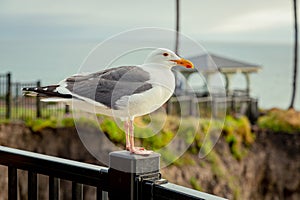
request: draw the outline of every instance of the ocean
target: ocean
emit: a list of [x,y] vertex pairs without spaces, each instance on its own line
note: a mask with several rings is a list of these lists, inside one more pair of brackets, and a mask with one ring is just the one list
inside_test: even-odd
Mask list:
[[[43,85],[58,83],[62,79],[79,71],[81,65],[91,50],[101,41],[93,40],[60,40],[42,41],[30,40],[9,41],[0,41],[0,74],[8,72],[12,73],[13,81],[28,82],[40,80]],[[250,78],[251,84],[251,95],[259,99],[259,107],[263,109],[268,109],[274,107],[286,109],[289,105],[292,91],[293,53],[293,46],[289,44],[236,43],[212,42],[202,42],[202,46],[208,51],[215,54],[241,61],[257,64],[263,68],[256,74],[251,74]],[[237,89],[246,87],[244,77],[240,74],[235,74],[232,80],[232,89]],[[296,109],[300,110],[300,74],[299,74],[296,100],[295,105]],[[113,49],[118,48],[118,44],[106,50],[107,55]]]

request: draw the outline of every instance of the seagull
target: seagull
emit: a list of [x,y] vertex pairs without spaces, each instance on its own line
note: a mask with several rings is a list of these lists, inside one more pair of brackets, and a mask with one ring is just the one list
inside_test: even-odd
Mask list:
[[163,48],[157,48],[151,52],[146,58],[143,64],[134,66],[120,66],[93,73],[80,74],[76,74],[61,81],[59,84],[42,87],[37,87],[23,88],[24,95],[37,95],[41,97],[46,97],[42,100],[47,102],[54,101],[61,101],[73,103],[73,108],[80,109],[88,112],[92,112],[120,118],[124,122],[124,126],[126,137],[126,149],[134,154],[145,155],[151,154],[153,152],[141,147],[134,146],[134,126],[133,122],[135,117],[146,115],[160,108],[173,94],[175,87],[175,78],[171,68],[178,65],[188,68],[194,68],[193,62],[180,57],[170,50]]

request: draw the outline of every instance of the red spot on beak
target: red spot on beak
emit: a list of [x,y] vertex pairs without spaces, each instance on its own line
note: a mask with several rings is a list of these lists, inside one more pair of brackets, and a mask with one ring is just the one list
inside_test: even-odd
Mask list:
[[194,68],[194,66],[192,62],[188,60],[186,60],[182,58],[179,60],[171,60],[177,63],[179,65],[183,66],[187,68]]

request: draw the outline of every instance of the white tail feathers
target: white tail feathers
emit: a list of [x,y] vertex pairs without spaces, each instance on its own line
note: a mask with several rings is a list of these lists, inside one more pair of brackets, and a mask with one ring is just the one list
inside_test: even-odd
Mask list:
[[31,92],[27,91],[23,91],[22,95],[23,93],[23,96],[29,96],[34,97],[38,96],[38,93],[34,92],[29,91]]
[[44,98],[40,100],[43,102],[60,102],[67,103],[71,103],[72,99],[68,99],[62,98],[50,97],[52,98]]

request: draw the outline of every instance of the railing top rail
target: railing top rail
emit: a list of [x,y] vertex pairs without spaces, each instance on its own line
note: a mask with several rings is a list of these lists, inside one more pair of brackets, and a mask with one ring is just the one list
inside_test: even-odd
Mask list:
[[0,164],[8,166],[16,167],[16,168],[30,171],[45,175],[52,176],[89,185],[96,186],[102,186],[104,191],[106,187],[105,185],[107,177],[108,168],[76,161],[46,155],[25,151],[8,147],[0,146]]
[[[176,199],[181,200],[185,199],[194,200],[192,199],[197,200],[201,199],[206,200],[226,200],[225,198],[219,197],[205,193],[188,188],[178,185],[170,183],[166,183],[168,184],[159,185],[155,185],[155,191],[156,191],[155,195],[158,196],[163,197],[168,196],[169,199],[176,200]],[[172,195],[173,193],[173,197]]]
[[[0,146],[0,165],[5,165],[11,168],[26,170],[30,172],[36,173],[71,181],[97,187],[97,190],[108,191],[111,195],[112,199],[119,199],[118,197],[125,195],[127,199],[128,191],[139,184],[139,191],[144,191],[140,195],[138,191],[135,192],[143,199],[171,200],[224,200],[224,198],[219,197],[197,191],[170,183],[164,183],[157,179],[140,179],[139,176],[143,176],[145,175],[129,174],[130,173],[116,170],[109,170],[105,167],[70,160],[46,155],[31,152],[12,148],[3,146]],[[127,189],[129,188],[129,190],[124,190],[124,184]],[[115,178],[117,174],[117,181]],[[120,188],[120,183],[122,187]]]

